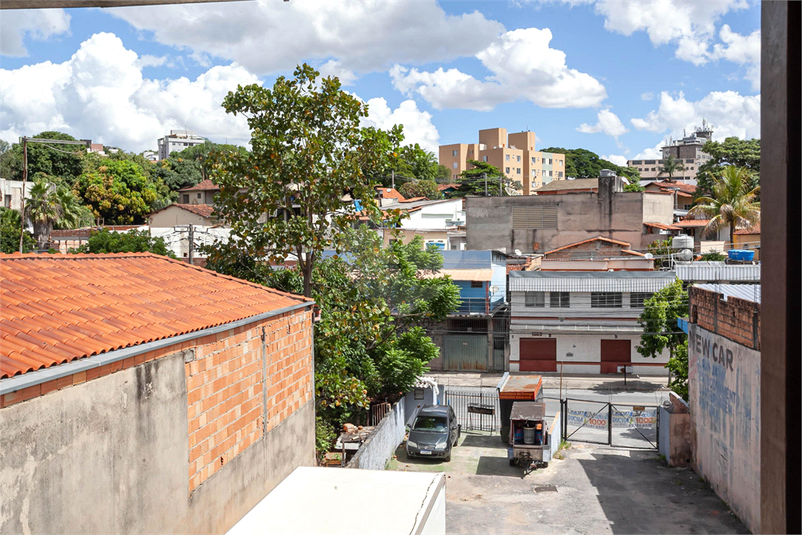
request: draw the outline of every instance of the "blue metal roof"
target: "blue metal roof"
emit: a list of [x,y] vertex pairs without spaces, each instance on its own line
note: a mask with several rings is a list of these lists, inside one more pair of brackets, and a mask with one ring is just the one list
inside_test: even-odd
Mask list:
[[492,261],[492,251],[488,250],[444,250],[439,252],[443,255],[443,264],[442,269],[477,269],[490,268]]

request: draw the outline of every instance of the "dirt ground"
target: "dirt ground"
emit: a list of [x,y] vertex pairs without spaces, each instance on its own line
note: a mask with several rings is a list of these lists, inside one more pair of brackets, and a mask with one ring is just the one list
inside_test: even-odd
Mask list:
[[564,459],[552,461],[547,468],[535,471],[524,478],[522,469],[509,466],[505,446],[496,433],[464,432],[448,463],[425,459],[408,459],[401,446],[389,469],[415,471],[437,471],[446,473],[447,531],[454,534],[566,533],[570,534],[685,533],[750,533],[702,479],[691,470],[667,467],[655,452],[620,449],[576,443],[563,451]]

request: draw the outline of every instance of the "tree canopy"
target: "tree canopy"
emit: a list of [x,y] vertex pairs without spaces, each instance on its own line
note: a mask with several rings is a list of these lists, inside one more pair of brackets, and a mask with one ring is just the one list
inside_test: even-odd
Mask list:
[[[173,193],[185,187],[195,186],[202,181],[211,178],[211,168],[215,152],[235,152],[247,154],[247,148],[226,144],[217,144],[206,140],[205,143],[192,146],[178,152],[171,153],[169,157],[153,164],[153,177],[160,179]],[[174,200],[178,197],[173,194]]]
[[734,233],[737,227],[751,228],[760,221],[760,202],[755,202],[760,187],[752,188],[750,172],[745,168],[730,165],[724,167],[720,177],[714,177],[712,185],[712,196],[698,198],[695,205],[689,210],[689,215],[701,215],[711,220],[704,230],[704,234],[711,234],[722,228],[730,228],[730,241],[734,244]]
[[407,182],[401,185],[397,190],[406,198],[425,197],[431,200],[441,199],[442,195],[436,182],[432,180],[419,180],[421,181]]
[[373,185],[367,178],[393,154],[393,145],[401,133],[399,127],[388,132],[360,128],[360,120],[368,114],[366,104],[342,89],[338,78],[318,78],[319,72],[305,64],[296,68],[293,78],[279,77],[271,89],[256,84],[240,87],[226,96],[223,106],[228,113],[246,116],[251,130],[251,153],[220,153],[215,156],[213,167],[214,180],[221,188],[217,198],[217,212],[232,224],[231,237],[256,258],[282,262],[293,254],[304,278],[303,295],[310,296],[313,268],[324,248],[339,248],[338,238],[343,230],[354,223],[357,209],[368,215],[379,216]]
[[666,175],[669,181],[673,181],[674,174],[680,171],[684,171],[685,167],[682,161],[677,159],[672,155],[668,155],[663,161],[663,163],[659,169],[658,176]]
[[[20,212],[16,210],[0,207],[0,252],[7,253],[14,253],[20,251],[21,218]],[[37,246],[36,240],[30,232],[25,231],[23,238],[23,253],[35,251]]]
[[596,154],[588,150],[580,148],[574,149],[567,149],[559,147],[550,147],[542,150],[541,152],[566,154],[565,171],[567,177],[578,178],[599,178],[601,169],[609,169],[615,171],[618,176],[625,177],[632,183],[640,182],[640,174],[637,169],[623,166],[619,166],[609,161],[603,159]]
[[713,194],[714,177],[721,176],[725,167],[732,166],[743,168],[748,172],[750,190],[758,187],[760,183],[760,139],[743,140],[736,137],[728,137],[723,142],[707,141],[701,149],[712,158],[700,166],[697,173],[697,196],[709,196]]
[[644,302],[644,308],[637,322],[643,327],[644,332],[641,336],[641,342],[636,349],[644,357],[656,358],[664,350],[668,348],[672,356],[675,350],[688,336],[678,328],[677,319],[688,315],[688,296],[687,291],[683,289],[682,281],[678,279],[671,284],[658,291],[649,299]]
[[91,253],[95,254],[108,253],[150,252],[175,258],[174,254],[166,245],[162,237],[152,238],[147,230],[137,231],[117,232],[107,229],[103,229],[98,231],[92,232],[87,242],[77,249],[70,252],[77,253]]
[[[28,143],[27,149],[28,165],[28,176],[32,177],[39,172],[52,177],[56,177],[60,183],[62,181],[70,187],[82,172],[82,161],[85,154],[85,147],[78,145],[49,145],[38,143]],[[3,177],[15,180],[22,180],[23,174],[23,160],[22,156],[23,148],[21,143],[14,143],[10,149],[1,155],[0,169],[4,172]],[[35,138],[77,141],[74,137],[64,133],[53,131],[46,131],[31,137]]]
[[508,177],[498,168],[486,162],[474,160],[468,160],[469,168],[464,171],[457,180],[459,187],[451,196],[465,197],[469,195],[492,196],[509,195],[511,190],[520,190],[522,186],[520,182],[514,181]]

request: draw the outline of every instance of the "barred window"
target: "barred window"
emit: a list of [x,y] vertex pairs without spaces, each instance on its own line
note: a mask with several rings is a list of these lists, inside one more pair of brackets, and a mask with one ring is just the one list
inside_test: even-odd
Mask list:
[[622,308],[622,294],[619,292],[591,292],[591,308]]
[[545,292],[533,291],[526,291],[525,294],[525,307],[536,307],[540,308],[545,307]]
[[569,292],[550,292],[550,308],[570,308],[570,301]]
[[651,298],[653,294],[651,293],[645,293],[642,292],[638,293],[630,293],[630,308],[644,308],[645,301]]

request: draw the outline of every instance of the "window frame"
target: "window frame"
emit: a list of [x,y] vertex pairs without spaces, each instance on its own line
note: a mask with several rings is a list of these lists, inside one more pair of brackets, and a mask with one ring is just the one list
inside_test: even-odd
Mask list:
[[524,302],[525,308],[545,308],[545,292],[539,291],[524,291]]
[[591,292],[591,308],[623,308],[623,297],[622,292]]
[[549,292],[549,298],[550,308],[570,308],[570,292]]

